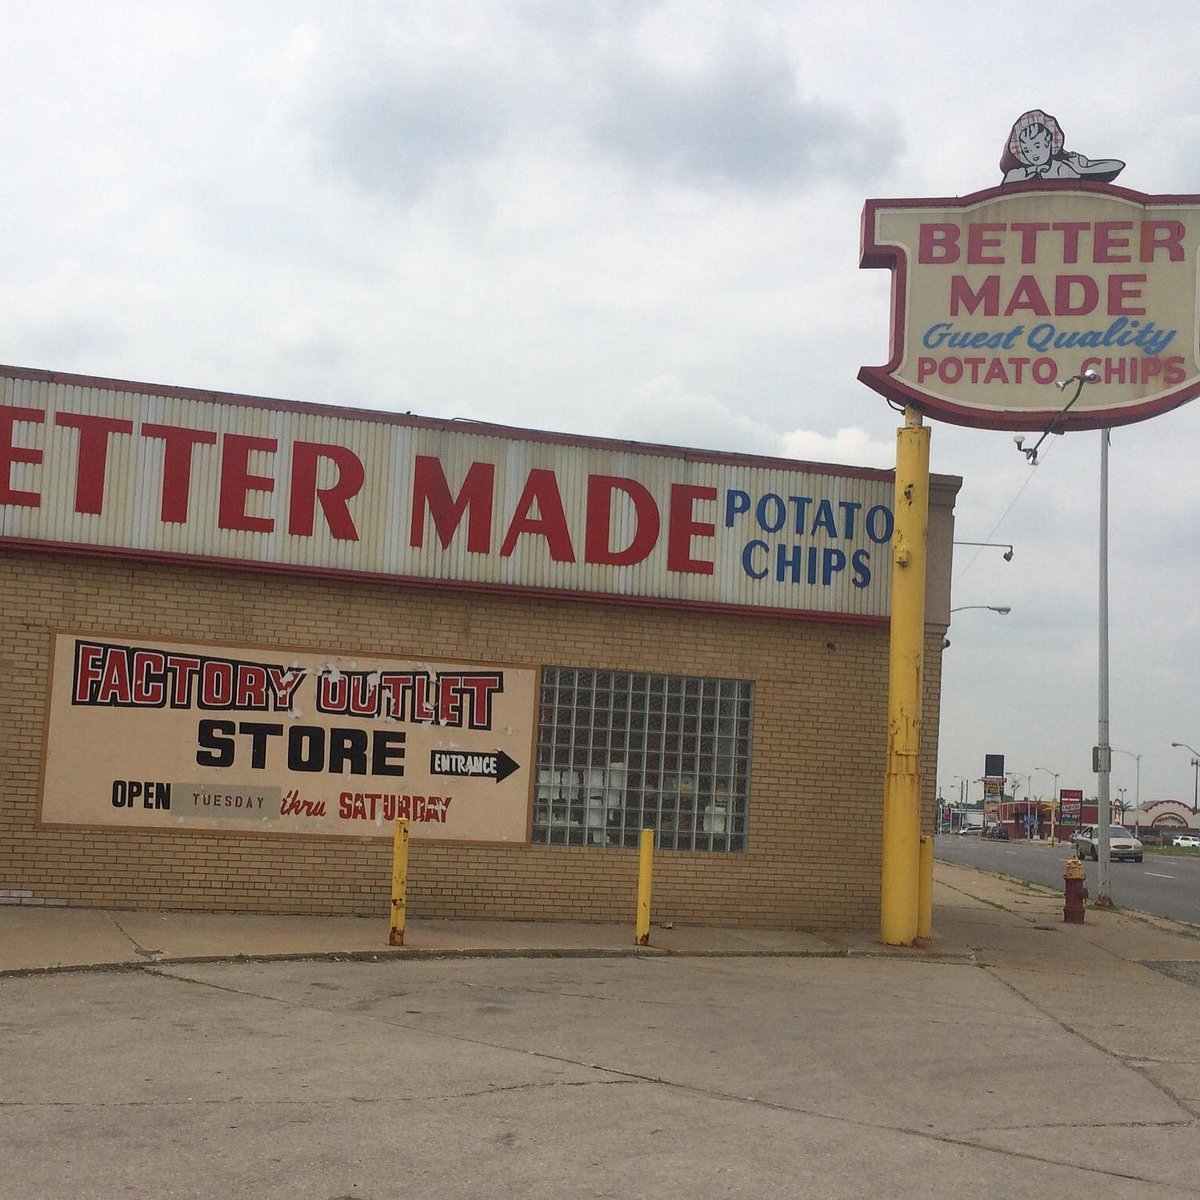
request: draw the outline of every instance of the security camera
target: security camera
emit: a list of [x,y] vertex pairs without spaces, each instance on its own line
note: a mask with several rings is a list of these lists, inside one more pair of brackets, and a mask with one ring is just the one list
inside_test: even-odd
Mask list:
[[1005,561],[1010,561],[1013,559],[1014,553],[1013,549],[1010,547],[1002,556]]
[[1086,383],[1095,383],[1100,381],[1100,375],[1094,370],[1090,369],[1082,372],[1081,377]]
[[1025,440],[1023,435],[1015,435],[1013,440],[1018,449],[1022,449],[1024,441]]

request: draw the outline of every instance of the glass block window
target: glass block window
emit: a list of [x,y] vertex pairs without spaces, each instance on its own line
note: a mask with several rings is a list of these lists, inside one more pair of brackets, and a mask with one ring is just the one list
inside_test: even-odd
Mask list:
[[562,667],[542,668],[536,780],[532,836],[535,844],[637,846],[641,828],[655,829],[655,849],[728,852],[746,849],[753,687],[750,681]]

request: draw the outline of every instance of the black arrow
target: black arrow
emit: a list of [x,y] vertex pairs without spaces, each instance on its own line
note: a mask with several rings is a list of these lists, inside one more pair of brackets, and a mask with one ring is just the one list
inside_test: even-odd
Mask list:
[[458,751],[435,750],[430,752],[430,774],[463,778],[479,777],[494,778],[498,784],[519,769],[519,764],[502,750],[477,753]]

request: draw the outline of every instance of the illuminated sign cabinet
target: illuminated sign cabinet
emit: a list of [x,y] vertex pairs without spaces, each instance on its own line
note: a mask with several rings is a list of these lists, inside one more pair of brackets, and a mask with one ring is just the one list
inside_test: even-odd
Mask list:
[[[1056,118],[1035,109],[1018,118],[1003,149],[1000,186],[955,199],[868,200],[863,215],[861,266],[893,270],[891,356],[884,366],[862,368],[859,379],[890,399],[955,424],[1014,430],[1092,428],[1132,423],[1177,407],[1200,394],[1197,297],[1200,254],[1200,196],[1146,195],[1111,184],[1125,164],[1068,151]],[[1076,377],[1103,387],[1086,388],[1065,412],[1061,384]]]

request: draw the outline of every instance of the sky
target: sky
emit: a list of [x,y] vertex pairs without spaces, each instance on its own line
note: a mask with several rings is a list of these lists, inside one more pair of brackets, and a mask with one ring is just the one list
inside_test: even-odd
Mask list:
[[[1032,107],[1057,115],[1070,150],[1128,162],[1119,184],[1146,193],[1200,194],[1200,18],[1193,0],[1123,4],[913,1],[469,2],[41,2],[7,6],[0,57],[6,100],[1,127],[0,362],[26,367],[858,466],[893,467],[899,415],[855,377],[888,359],[890,273],[858,268],[861,212],[866,198],[961,195],[1000,183],[999,157],[1014,119]],[[1098,733],[1099,432],[1051,437],[1032,468],[1007,434],[931,422],[931,469],[961,478],[955,537],[1002,547],[957,546],[944,685],[937,784],[948,799],[980,797],[985,753],[1003,753],[1024,794],[1048,797],[1055,783],[1096,794],[1090,754]],[[1193,800],[1197,775],[1185,743],[1200,749],[1200,562],[1200,407],[1195,404],[1112,432],[1109,481],[1110,687],[1113,797]]]

